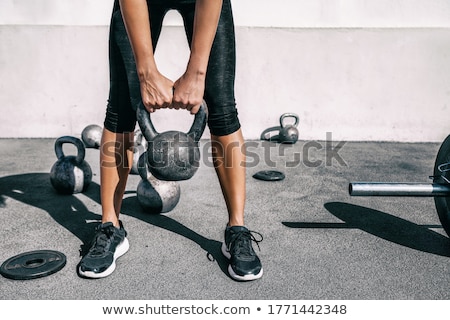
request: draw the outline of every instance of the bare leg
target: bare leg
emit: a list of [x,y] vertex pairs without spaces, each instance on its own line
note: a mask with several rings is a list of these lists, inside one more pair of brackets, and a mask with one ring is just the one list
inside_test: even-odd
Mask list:
[[114,133],[104,128],[102,137],[100,157],[100,193],[102,208],[102,223],[111,222],[117,227],[119,226],[119,215],[128,177],[131,167],[133,156],[133,144],[134,132],[128,133]]
[[244,142],[241,129],[231,134],[224,136],[211,136],[212,145],[215,168],[219,179],[225,201],[227,206],[230,226],[244,226],[244,213],[246,194],[246,170],[245,165]]

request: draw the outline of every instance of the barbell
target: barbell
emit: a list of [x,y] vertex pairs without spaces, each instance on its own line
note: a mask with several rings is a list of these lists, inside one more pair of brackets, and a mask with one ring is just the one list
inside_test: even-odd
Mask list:
[[430,178],[434,180],[430,183],[394,182],[353,182],[349,183],[349,194],[352,196],[380,196],[403,197],[434,197],[434,202],[439,219],[447,235],[450,236],[450,134],[441,144],[435,160],[433,174]]

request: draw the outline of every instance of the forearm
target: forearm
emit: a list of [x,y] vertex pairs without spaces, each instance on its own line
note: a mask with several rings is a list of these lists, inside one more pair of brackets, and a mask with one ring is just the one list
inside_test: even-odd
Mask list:
[[188,67],[188,72],[193,72],[200,75],[206,74],[207,67],[210,53],[216,32],[222,6],[222,0],[196,0],[196,8],[194,24],[193,37],[191,45],[191,52]]
[[156,64],[154,59],[148,11],[146,0],[120,0],[121,11],[136,61],[136,66],[140,79],[144,78],[150,73],[156,69]]

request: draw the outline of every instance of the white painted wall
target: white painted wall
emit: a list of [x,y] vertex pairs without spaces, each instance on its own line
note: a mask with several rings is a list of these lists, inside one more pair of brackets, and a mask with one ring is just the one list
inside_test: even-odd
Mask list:
[[[241,120],[246,139],[257,139],[264,129],[277,124],[282,112],[295,112],[300,115],[300,139],[325,139],[327,132],[333,132],[333,138],[343,140],[440,141],[449,133],[447,122],[450,95],[450,0],[279,0],[233,0],[238,46],[236,92]],[[108,91],[107,36],[112,0],[0,0],[0,104],[2,112],[0,119],[0,137],[55,137],[66,134],[79,135],[84,127],[91,123],[102,124]],[[189,53],[178,15],[174,12],[167,17],[156,55],[162,71],[174,80],[181,74]],[[158,130],[189,127],[191,117],[181,111],[166,111],[158,112],[154,118]],[[170,119],[174,112],[178,112],[176,119]]]
[[[277,0],[232,0],[236,26],[262,27],[313,28],[371,28],[388,27],[392,28],[403,27],[450,27],[450,4],[448,0]],[[0,24],[51,25],[108,25],[113,0],[1,0],[0,5]],[[174,14],[170,14],[165,25],[181,25],[181,20]]]

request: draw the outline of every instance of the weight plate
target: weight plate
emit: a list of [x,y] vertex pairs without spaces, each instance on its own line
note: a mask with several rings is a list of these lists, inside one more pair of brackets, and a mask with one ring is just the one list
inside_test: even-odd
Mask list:
[[[440,147],[435,161],[433,176],[434,176],[434,183],[438,183],[449,184],[446,180],[450,180],[450,134],[443,142]],[[435,196],[434,199],[436,209],[441,223],[446,232],[450,237],[450,197],[441,197]]]
[[284,173],[274,170],[265,170],[257,172],[253,176],[253,178],[260,180],[269,181],[279,181],[284,179],[285,177]]
[[25,280],[38,278],[47,276],[60,270],[66,265],[66,256],[61,252],[49,250],[38,250],[34,251],[26,252],[12,257],[6,260],[0,267],[0,272],[4,277],[16,280]]

